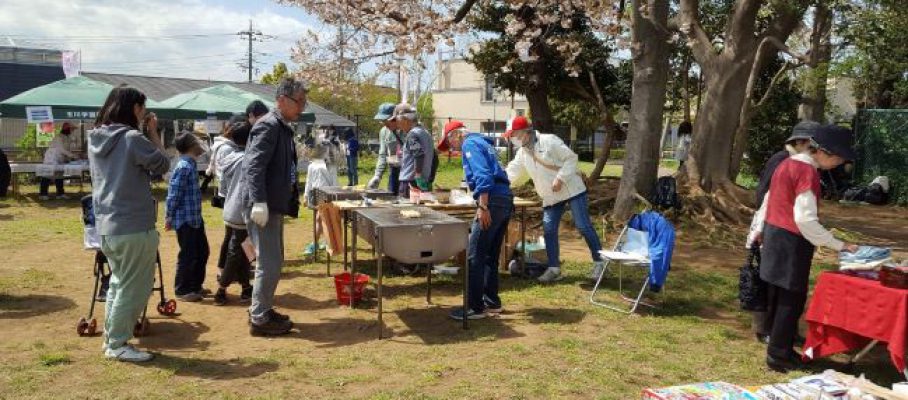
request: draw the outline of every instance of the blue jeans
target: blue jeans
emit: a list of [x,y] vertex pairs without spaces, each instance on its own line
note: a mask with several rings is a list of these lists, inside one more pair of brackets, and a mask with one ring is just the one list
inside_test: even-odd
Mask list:
[[592,224],[589,214],[587,193],[584,192],[569,199],[543,209],[543,224],[544,238],[549,268],[560,268],[559,253],[560,255],[558,232],[561,219],[565,211],[565,205],[569,204],[575,225],[586,241],[594,261],[602,261],[599,252],[602,248],[599,238]]
[[358,157],[356,154],[346,155],[347,169],[348,185],[353,186],[358,185],[358,170],[357,172],[358,164]]
[[497,307],[501,307],[501,300],[498,294],[499,288],[499,280],[497,266],[503,240],[514,208],[512,196],[490,196],[488,206],[491,218],[491,223],[487,230],[482,230],[478,220],[474,220],[471,228],[468,247],[469,279],[467,294],[469,307],[476,312],[481,312],[486,308],[486,304]]

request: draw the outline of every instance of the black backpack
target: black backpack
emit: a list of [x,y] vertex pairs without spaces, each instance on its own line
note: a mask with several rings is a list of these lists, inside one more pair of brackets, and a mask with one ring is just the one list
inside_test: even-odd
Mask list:
[[675,178],[670,176],[663,176],[658,179],[652,192],[650,200],[653,206],[667,209],[670,208],[679,208],[681,206],[677,192],[677,184]]
[[863,201],[873,205],[885,205],[888,201],[888,193],[885,192],[880,184],[874,183],[869,186],[866,190]]

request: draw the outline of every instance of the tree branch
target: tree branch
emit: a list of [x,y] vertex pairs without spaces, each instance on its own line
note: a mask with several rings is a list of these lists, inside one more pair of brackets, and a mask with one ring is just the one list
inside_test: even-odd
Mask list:
[[596,97],[597,103],[600,109],[600,112],[606,112],[607,107],[595,76],[591,69],[588,68],[588,73],[590,84]]
[[460,22],[467,16],[469,12],[472,8],[476,1],[477,0],[466,0],[465,3],[458,9],[450,23],[456,24]]
[[747,48],[751,45],[754,38],[756,19],[756,15],[762,3],[760,0],[740,0],[734,7],[733,12],[727,23],[727,29],[726,48],[734,54],[740,48]]
[[699,0],[681,0],[680,5],[680,11],[679,15],[681,20],[680,31],[688,38],[688,42],[695,57],[700,65],[704,66],[710,63],[716,57],[710,39],[700,24],[699,19]]
[[796,59],[802,63],[809,63],[810,59],[807,55],[797,54],[792,51],[787,45],[775,36],[766,36],[761,42],[761,47],[765,43],[773,44],[778,50],[787,54]]
[[773,89],[781,79],[787,71],[798,67],[804,64],[796,63],[792,63],[786,62],[777,72],[771,80],[766,90],[763,95],[759,101],[753,104],[753,107],[761,107],[769,98]]

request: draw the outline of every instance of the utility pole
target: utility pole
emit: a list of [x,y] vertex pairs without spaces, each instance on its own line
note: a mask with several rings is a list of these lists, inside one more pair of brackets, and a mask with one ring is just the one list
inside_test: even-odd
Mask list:
[[266,39],[274,38],[272,36],[263,34],[262,32],[254,29],[252,20],[250,20],[248,30],[237,32],[237,35],[248,41],[248,53],[244,64],[239,64],[240,68],[246,70],[248,73],[248,82],[252,83],[254,70],[253,66],[255,53],[253,51],[253,42],[257,41],[262,42]]

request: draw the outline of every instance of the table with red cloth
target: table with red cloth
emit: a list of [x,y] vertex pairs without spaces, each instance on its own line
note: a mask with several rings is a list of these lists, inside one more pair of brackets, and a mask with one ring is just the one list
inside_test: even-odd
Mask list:
[[812,359],[863,348],[873,341],[886,342],[892,362],[902,372],[908,374],[905,367],[906,334],[908,334],[908,290],[885,287],[877,281],[836,272],[824,272],[819,275],[814,292],[805,316],[809,329],[804,347],[806,355]]

